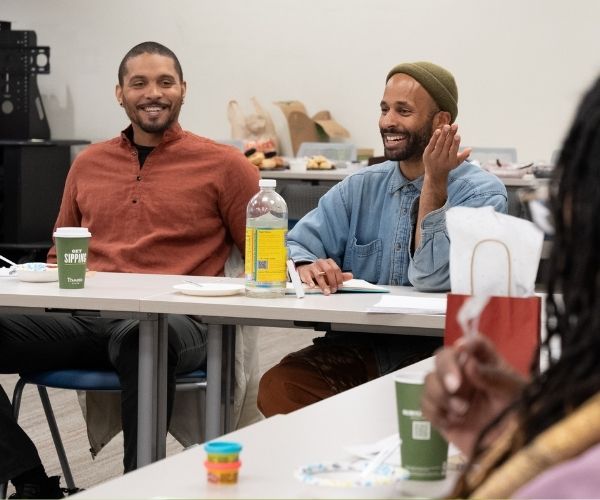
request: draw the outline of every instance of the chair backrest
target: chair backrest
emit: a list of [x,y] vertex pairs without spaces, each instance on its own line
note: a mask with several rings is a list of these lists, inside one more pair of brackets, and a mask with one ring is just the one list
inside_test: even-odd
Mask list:
[[510,147],[473,147],[469,159],[478,161],[480,165],[483,165],[490,162],[494,162],[497,160],[510,163],[517,163],[517,152],[516,148]]
[[297,153],[297,157],[302,157],[322,155],[330,160],[337,161],[356,161],[357,153],[355,145],[350,143],[318,142],[303,142],[300,146]]

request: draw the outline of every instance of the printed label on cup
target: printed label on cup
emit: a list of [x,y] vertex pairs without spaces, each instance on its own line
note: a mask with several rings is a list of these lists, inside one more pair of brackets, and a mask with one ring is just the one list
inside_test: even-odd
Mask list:
[[91,235],[87,228],[69,227],[57,228],[54,233],[56,249],[59,279],[59,287],[70,289],[83,288],[85,284],[85,278],[89,240]]
[[419,374],[410,374],[406,375],[396,375],[395,380],[399,429],[402,442],[400,451],[402,467],[409,471],[409,479],[418,480],[439,480],[444,478],[446,474],[446,468],[448,444],[438,432],[433,427],[430,422],[423,418],[420,408],[420,399],[423,387],[423,376]]

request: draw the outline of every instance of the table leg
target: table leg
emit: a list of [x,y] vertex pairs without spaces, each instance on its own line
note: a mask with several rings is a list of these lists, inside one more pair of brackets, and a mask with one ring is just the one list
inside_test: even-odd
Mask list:
[[156,456],[156,436],[157,378],[158,350],[158,321],[150,316],[145,319],[141,319],[139,325],[139,355],[138,378],[138,418],[137,441],[137,466],[141,467],[154,461]]
[[156,381],[157,385],[156,416],[156,451],[155,460],[159,460],[165,458],[166,454],[167,416],[167,379],[168,349],[168,316],[165,314],[159,314],[158,321],[158,352],[156,372],[157,376]]
[[206,402],[206,439],[211,440],[221,435],[221,382],[222,360],[222,329],[220,325],[208,325],[207,338],[207,379]]
[[232,431],[232,416],[235,374],[235,353],[236,325],[224,325],[223,330],[224,344],[223,355],[225,359],[225,367],[223,384],[224,388],[223,427],[224,434]]

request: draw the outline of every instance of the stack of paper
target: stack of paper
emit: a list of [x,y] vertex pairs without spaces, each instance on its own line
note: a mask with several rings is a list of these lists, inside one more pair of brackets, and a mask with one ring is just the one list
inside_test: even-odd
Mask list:
[[[337,289],[337,293],[389,293],[389,289],[384,287],[372,284],[364,280],[358,279],[351,279],[344,282],[342,286]],[[304,285],[304,292],[308,294],[315,294],[322,293],[320,288],[316,286],[314,288],[310,288],[306,285]],[[288,282],[287,285],[286,294],[294,294],[295,292],[293,285]]]
[[378,313],[392,313],[415,314],[445,315],[447,301],[446,296],[436,297],[402,296],[390,295],[381,297],[378,303],[367,309],[367,312]]

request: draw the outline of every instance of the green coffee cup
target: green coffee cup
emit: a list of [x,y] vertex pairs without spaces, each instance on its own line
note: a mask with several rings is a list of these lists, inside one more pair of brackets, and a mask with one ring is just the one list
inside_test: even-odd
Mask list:
[[401,464],[409,473],[409,480],[440,480],[445,478],[448,452],[448,444],[445,440],[422,415],[420,407],[420,402],[424,381],[424,374],[399,374],[395,376],[396,397],[398,414],[399,430],[401,441]]
[[91,234],[87,228],[75,227],[64,227],[57,228],[53,235],[55,239],[59,280],[59,288],[68,289],[77,289],[84,288],[87,263],[87,257],[89,241]]

